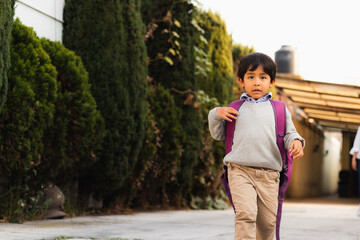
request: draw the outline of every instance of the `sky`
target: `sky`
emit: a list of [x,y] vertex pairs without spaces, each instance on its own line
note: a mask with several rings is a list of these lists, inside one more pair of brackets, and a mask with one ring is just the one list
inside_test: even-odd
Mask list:
[[197,0],[198,6],[203,9],[219,13],[226,24],[228,33],[232,36],[233,42],[240,44],[254,47],[255,51],[262,52],[275,59],[275,52],[279,50],[282,45],[290,45],[295,49],[298,63],[298,74],[307,80],[344,84],[348,84],[360,86],[360,14],[358,0]]

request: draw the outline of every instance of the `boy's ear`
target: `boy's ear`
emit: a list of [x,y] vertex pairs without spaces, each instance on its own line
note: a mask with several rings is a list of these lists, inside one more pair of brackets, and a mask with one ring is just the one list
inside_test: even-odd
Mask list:
[[237,81],[240,83],[244,81],[239,77],[237,77]]
[[276,78],[270,83],[270,87],[271,87],[275,84],[276,80]]
[[244,87],[244,83],[242,79],[239,77],[237,77],[237,81],[240,83],[241,87]]

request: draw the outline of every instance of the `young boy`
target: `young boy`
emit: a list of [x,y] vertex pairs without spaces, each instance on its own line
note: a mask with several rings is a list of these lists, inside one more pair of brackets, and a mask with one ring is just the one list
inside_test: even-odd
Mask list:
[[[251,239],[272,240],[275,234],[280,172],[282,168],[282,159],[276,141],[274,112],[270,100],[272,95],[269,89],[275,83],[276,69],[276,63],[268,56],[261,53],[250,53],[240,60],[238,72],[238,79],[246,92],[240,97],[245,100],[239,111],[229,107],[221,107],[210,110],[208,118],[210,133],[215,140],[225,140],[225,121],[231,122],[236,119],[232,149],[224,158],[224,164],[228,166],[228,177],[230,189],[235,210],[235,239]],[[305,141],[297,132],[292,121],[290,112],[286,108],[286,134],[284,138],[285,148],[289,149],[294,159],[302,157]]]

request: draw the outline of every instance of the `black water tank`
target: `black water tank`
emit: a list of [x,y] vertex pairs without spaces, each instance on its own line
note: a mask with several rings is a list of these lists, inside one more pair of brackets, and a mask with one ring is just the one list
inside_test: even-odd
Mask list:
[[286,73],[291,74],[298,75],[297,65],[297,61],[296,50],[292,47],[288,45],[283,45],[279,50],[275,52],[275,61],[277,65],[277,72],[282,73]]

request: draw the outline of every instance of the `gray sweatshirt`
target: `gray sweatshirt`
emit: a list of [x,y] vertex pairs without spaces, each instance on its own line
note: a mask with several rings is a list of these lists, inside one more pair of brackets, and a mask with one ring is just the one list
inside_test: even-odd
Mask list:
[[[282,169],[282,162],[280,153],[276,143],[275,120],[274,112],[270,101],[260,102],[256,102],[256,103],[245,101],[239,110],[239,115],[236,121],[232,150],[224,158],[224,164],[229,163],[234,163],[245,166],[266,168],[281,171]],[[218,115],[215,108],[209,112],[208,119],[211,136],[216,140],[225,140],[225,128],[223,120]],[[288,149],[290,144],[293,140],[298,139],[302,141],[303,147],[305,146],[305,141],[297,132],[292,121],[291,114],[286,108],[286,134],[284,138],[285,148]]]

